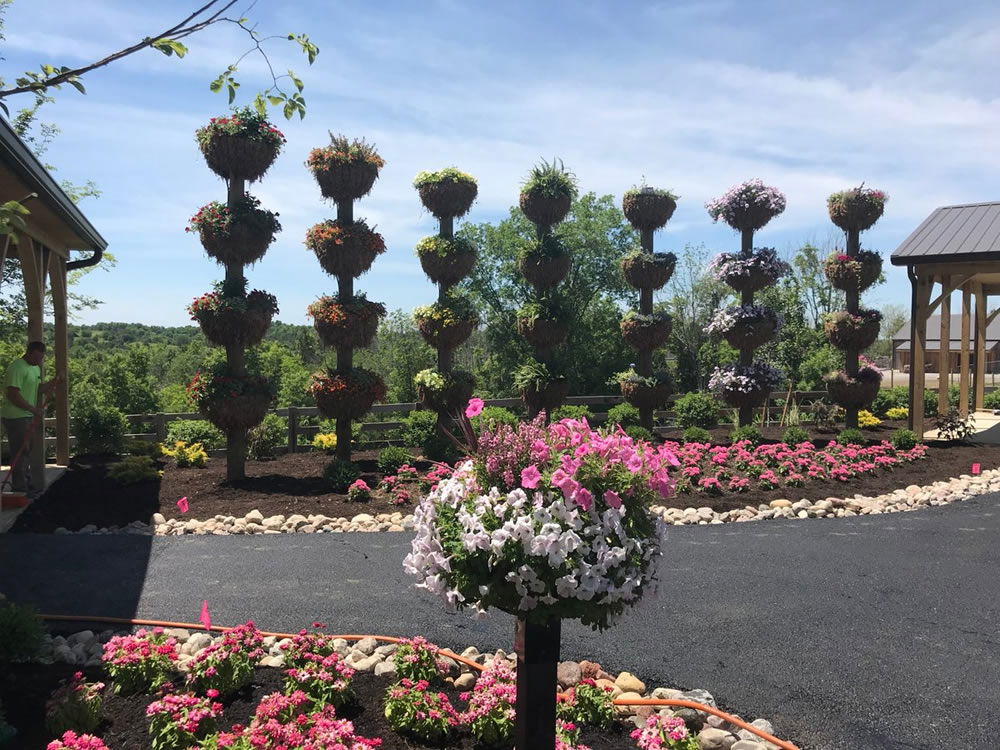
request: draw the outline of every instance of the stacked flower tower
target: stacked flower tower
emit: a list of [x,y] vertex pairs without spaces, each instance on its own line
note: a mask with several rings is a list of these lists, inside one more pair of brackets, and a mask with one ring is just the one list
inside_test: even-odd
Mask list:
[[860,294],[877,281],[881,273],[882,261],[878,253],[860,249],[860,233],[874,225],[882,215],[887,197],[883,191],[866,188],[862,186],[833,194],[828,197],[828,209],[831,220],[846,234],[847,254],[836,251],[826,260],[825,273],[834,287],[845,292],[846,310],[829,314],[824,322],[824,331],[830,344],[845,353],[845,369],[827,375],[826,386],[831,400],[845,409],[845,420],[847,428],[856,428],[858,424],[858,411],[874,402],[881,383],[881,372],[872,366],[859,367],[859,354],[876,341],[880,330],[881,312],[870,309],[860,309]]
[[653,253],[653,233],[665,226],[675,211],[677,197],[671,191],[642,186],[628,190],[624,195],[622,206],[624,214],[632,226],[640,232],[641,249],[622,258],[622,269],[628,283],[639,291],[639,311],[628,311],[621,323],[621,332],[626,342],[638,351],[638,364],[635,370],[629,370],[619,376],[618,382],[625,400],[640,410],[641,425],[648,430],[653,430],[653,411],[663,406],[671,394],[671,383],[664,373],[654,373],[652,359],[654,350],[665,345],[670,335],[672,324],[671,318],[665,312],[653,312],[653,293],[669,281],[675,269],[676,257],[673,253]]
[[711,265],[714,277],[725,283],[740,295],[740,305],[718,311],[707,329],[721,335],[740,352],[738,363],[716,368],[709,381],[710,387],[718,391],[726,403],[739,409],[739,427],[752,425],[754,408],[766,403],[771,391],[783,378],[779,371],[763,363],[754,363],[753,351],[775,335],[779,322],[774,312],[766,307],[754,304],[754,293],[772,285],[790,270],[789,266],[778,258],[773,248],[753,248],[754,232],[762,228],[773,218],[783,212],[786,202],[784,195],[776,188],[764,185],[760,179],[754,179],[733,187],[721,197],[705,204],[714,221],[722,220],[741,234],[741,250],[739,254],[722,253],[713,260]]
[[209,168],[228,183],[227,203],[214,202],[202,207],[192,219],[188,231],[196,231],[207,254],[225,267],[225,280],[215,291],[199,297],[188,308],[210,342],[226,348],[226,363],[196,375],[188,389],[200,412],[227,436],[227,481],[245,478],[246,432],[262,421],[276,394],[273,385],[261,376],[247,372],[245,349],[260,342],[278,310],[275,297],[257,289],[247,294],[244,267],[261,259],[281,227],[276,214],[260,207],[260,201],[246,192],[246,183],[259,180],[275,160],[285,140],[281,132],[256,111],[246,107],[227,117],[212,118],[207,126],[196,130],[196,140]]
[[576,179],[558,159],[550,163],[544,161],[533,168],[521,189],[519,203],[522,213],[536,226],[536,238],[525,245],[518,258],[519,269],[533,289],[531,299],[517,311],[517,330],[535,350],[535,359],[521,367],[515,374],[514,383],[519,388],[532,418],[544,409],[547,414],[561,405],[568,392],[569,384],[565,376],[556,373],[554,359],[556,348],[565,341],[569,333],[567,308],[556,288],[569,272],[571,264],[569,251],[553,228],[565,219],[578,192]]
[[435,172],[420,172],[413,182],[424,206],[439,222],[439,234],[422,238],[415,248],[423,270],[438,287],[438,299],[434,304],[415,308],[414,318],[425,341],[437,350],[437,369],[422,370],[414,380],[423,406],[438,412],[440,422],[465,405],[471,397],[474,383],[471,373],[453,369],[453,352],[470,336],[478,321],[475,311],[468,300],[454,291],[454,286],[470,273],[476,261],[477,251],[471,241],[454,237],[454,221],[468,212],[477,195],[478,189],[476,179],[452,166]]
[[306,164],[318,183],[323,197],[333,200],[337,207],[337,218],[314,225],[307,232],[305,243],[315,254],[323,270],[338,279],[338,294],[321,298],[308,307],[316,331],[325,346],[336,348],[337,369],[314,373],[308,388],[323,415],[336,421],[337,444],[335,452],[338,459],[348,461],[351,455],[351,423],[369,410],[373,403],[384,398],[387,388],[378,373],[353,366],[353,350],[371,345],[385,309],[382,304],[370,301],[362,294],[355,294],[354,279],[369,270],[376,257],[385,251],[384,238],[363,220],[354,218],[354,202],[370,192],[384,162],[373,146],[366,141],[331,135],[331,145],[311,150]]

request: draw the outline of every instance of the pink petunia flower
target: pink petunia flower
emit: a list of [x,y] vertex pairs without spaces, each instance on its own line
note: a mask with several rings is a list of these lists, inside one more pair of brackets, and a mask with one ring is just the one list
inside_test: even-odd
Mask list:
[[532,464],[525,468],[521,472],[521,485],[526,489],[533,489],[537,488],[541,475],[536,465]]
[[482,399],[473,397],[469,400],[465,412],[465,416],[468,418],[472,418],[478,416],[482,411],[484,407],[484,403]]

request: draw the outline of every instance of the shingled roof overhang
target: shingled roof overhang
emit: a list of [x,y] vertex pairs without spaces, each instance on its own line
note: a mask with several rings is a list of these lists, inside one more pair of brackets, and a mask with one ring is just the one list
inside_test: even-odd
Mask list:
[[935,210],[891,255],[891,264],[899,266],[939,263],[997,262],[1000,271],[1000,202],[989,202],[941,207]]

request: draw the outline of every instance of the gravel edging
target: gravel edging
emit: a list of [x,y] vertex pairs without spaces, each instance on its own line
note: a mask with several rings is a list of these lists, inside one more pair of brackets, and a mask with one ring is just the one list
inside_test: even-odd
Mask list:
[[[674,525],[704,525],[773,519],[836,518],[910,511],[925,507],[960,502],[986,493],[1000,491],[1000,469],[993,469],[976,476],[966,474],[922,486],[912,485],[875,497],[858,494],[844,498],[832,496],[814,502],[804,499],[797,501],[780,498],[758,506],[747,506],[741,509],[718,512],[709,507],[666,508],[655,504],[651,509],[667,523]],[[398,532],[413,530],[414,516],[400,512],[373,515],[362,512],[350,518],[331,518],[321,515],[277,515],[264,518],[260,511],[252,510],[243,517],[217,515],[210,519],[166,519],[162,514],[154,513],[151,524],[135,521],[125,527],[98,528],[92,524],[75,531],[60,527],[55,530],[56,534],[101,534],[120,533],[165,536],[306,533]]]
[[[689,708],[644,706],[615,706],[617,719],[631,727],[644,727],[647,718],[655,712],[666,717],[676,716],[683,719],[703,750],[777,750],[777,746],[715,715]],[[585,678],[595,679],[597,684],[611,687],[613,699],[684,699],[718,709],[714,696],[704,689],[683,690],[664,687],[647,688],[644,682],[630,672],[608,673],[597,662],[583,661],[565,661],[558,664],[557,681],[561,689],[572,687]],[[91,630],[78,631],[67,636],[46,634],[38,662],[44,664],[62,663],[86,667],[99,667],[102,663],[103,646],[115,635],[127,634],[133,631],[108,629],[96,633]],[[396,644],[380,645],[375,638],[368,637],[352,642],[342,639],[334,639],[334,648],[354,670],[392,678],[397,675],[392,657],[397,648]],[[222,636],[181,628],[164,628],[164,634],[177,640],[180,672],[186,671],[188,665],[201,651],[222,640]],[[464,691],[473,690],[478,674],[470,667],[449,657],[441,656],[450,669],[445,681]],[[266,636],[262,644],[267,654],[258,662],[261,667],[282,668],[284,664],[282,645],[291,643],[291,639]],[[460,656],[485,666],[497,659],[505,659],[515,666],[517,657],[499,649],[492,653],[483,653],[471,646],[461,651]],[[758,718],[748,723],[773,736],[774,730],[770,721]]]

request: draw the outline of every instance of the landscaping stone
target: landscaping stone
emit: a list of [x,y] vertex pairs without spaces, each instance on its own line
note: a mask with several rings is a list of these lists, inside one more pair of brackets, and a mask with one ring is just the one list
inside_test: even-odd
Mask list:
[[646,684],[632,674],[628,672],[621,672],[615,680],[614,684],[623,692],[633,692],[641,694],[645,692],[646,688]]
[[581,679],[581,668],[578,663],[571,661],[559,662],[557,669],[557,682],[564,689],[577,685]]
[[697,735],[698,742],[701,750],[730,750],[737,740],[735,736],[728,732],[723,730],[711,727],[705,727]]
[[455,688],[462,691],[468,691],[472,690],[476,682],[476,676],[470,672],[466,672],[455,678],[454,683]]
[[731,746],[730,750],[767,750],[765,745],[757,742],[745,739],[739,740]]
[[685,707],[678,707],[673,709],[674,715],[684,720],[689,733],[696,734],[705,726],[704,714],[694,709]]
[[[637,706],[617,705],[614,708],[616,715],[621,716],[637,715]],[[642,695],[638,692],[630,691],[625,691],[616,697],[621,700],[630,701],[638,700],[642,699]]]
[[396,677],[396,668],[394,662],[390,660],[381,662],[375,665],[374,670],[374,674],[377,676],[381,676],[386,675],[390,677]]

